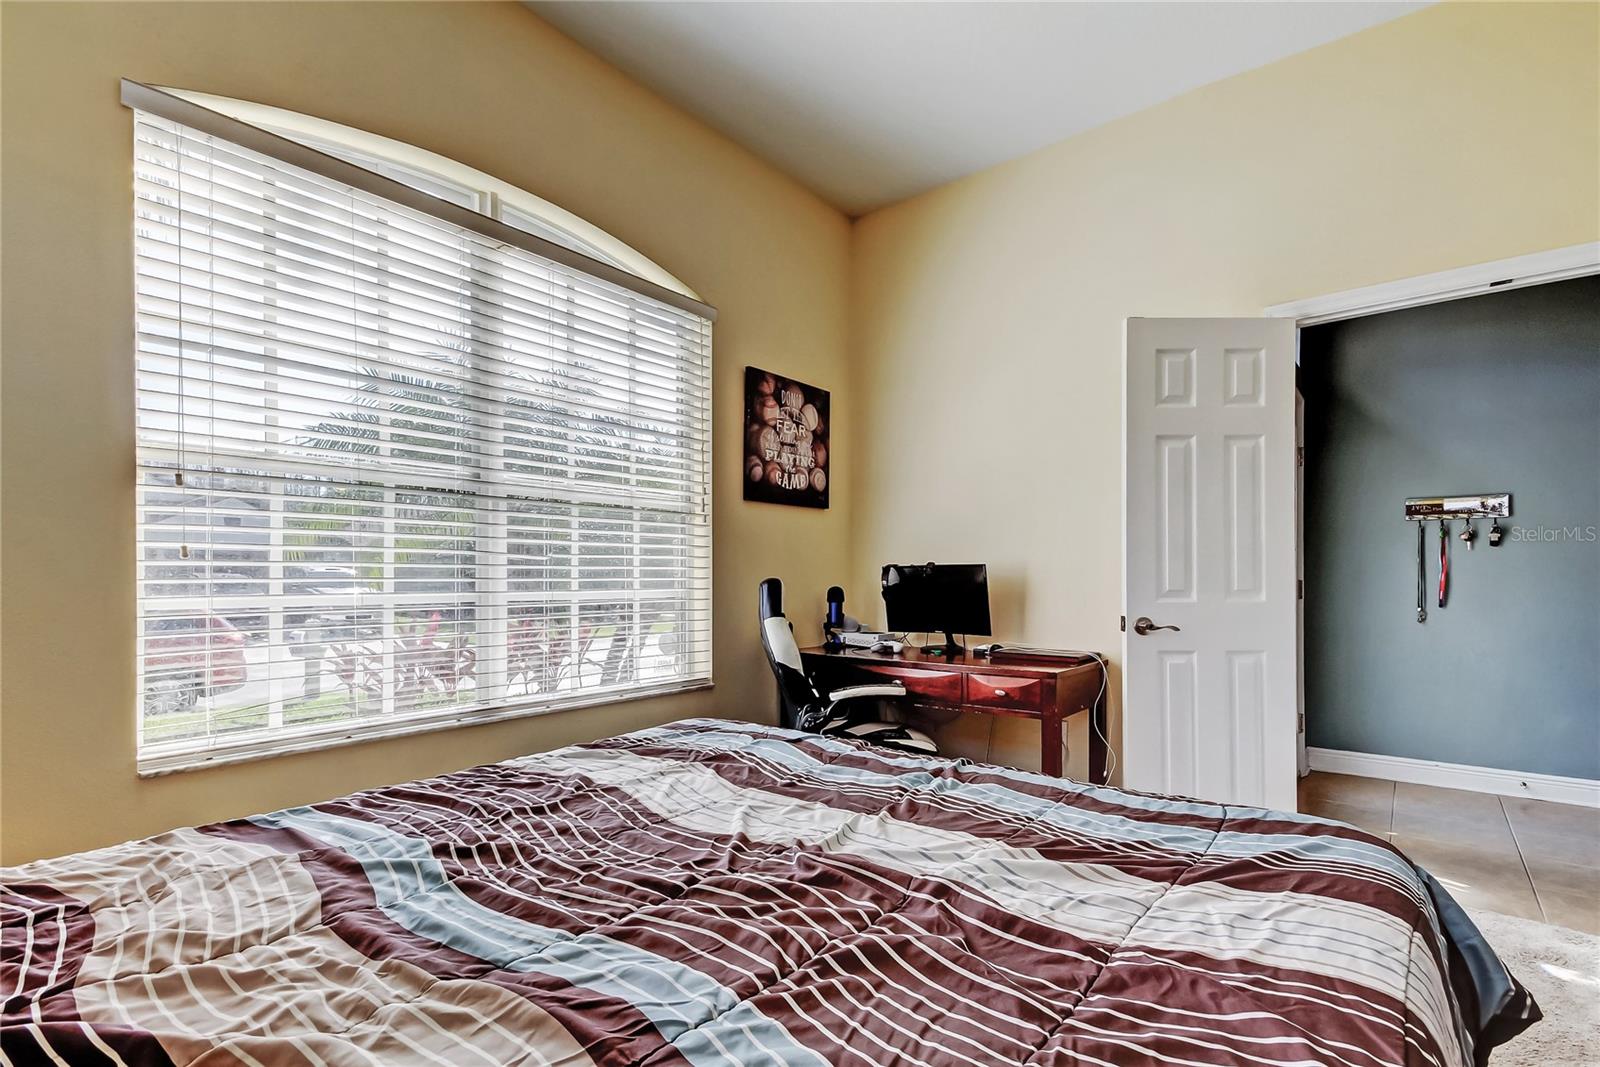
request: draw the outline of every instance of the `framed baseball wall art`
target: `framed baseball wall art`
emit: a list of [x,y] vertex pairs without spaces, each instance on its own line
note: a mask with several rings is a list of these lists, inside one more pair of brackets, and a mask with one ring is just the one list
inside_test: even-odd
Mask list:
[[828,391],[749,366],[745,375],[745,500],[827,509],[829,498],[829,445],[830,415]]

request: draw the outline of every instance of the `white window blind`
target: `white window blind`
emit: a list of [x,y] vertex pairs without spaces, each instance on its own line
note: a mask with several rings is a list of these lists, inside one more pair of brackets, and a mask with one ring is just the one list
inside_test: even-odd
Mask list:
[[154,114],[135,111],[135,173],[139,739],[142,772],[702,685],[710,682],[710,318],[466,227]]

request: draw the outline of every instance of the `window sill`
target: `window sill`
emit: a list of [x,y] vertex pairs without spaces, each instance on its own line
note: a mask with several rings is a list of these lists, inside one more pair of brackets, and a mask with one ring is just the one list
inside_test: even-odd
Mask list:
[[706,679],[644,689],[592,694],[565,701],[500,707],[467,712],[406,718],[354,732],[325,728],[288,737],[243,739],[202,748],[160,746],[137,758],[137,777],[147,778],[402,737],[467,726],[481,725],[554,713],[712,689],[713,681]]

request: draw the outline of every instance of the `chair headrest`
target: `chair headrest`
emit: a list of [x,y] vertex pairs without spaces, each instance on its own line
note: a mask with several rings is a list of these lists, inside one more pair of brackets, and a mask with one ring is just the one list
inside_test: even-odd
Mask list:
[[783,606],[782,581],[777,578],[768,578],[760,581],[758,593],[758,617],[763,620],[784,615]]

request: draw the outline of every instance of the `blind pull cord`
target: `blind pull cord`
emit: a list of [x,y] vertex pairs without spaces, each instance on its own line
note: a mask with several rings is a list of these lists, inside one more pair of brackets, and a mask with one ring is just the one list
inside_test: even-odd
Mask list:
[[[187,390],[185,322],[186,318],[184,264],[185,213],[183,191],[183,159],[184,137],[181,130],[175,130],[175,174],[178,215],[178,319],[177,324],[178,370],[177,424],[178,446],[178,467],[174,476],[174,485],[181,489],[185,486],[184,471],[186,464],[186,394]],[[179,494],[178,505],[183,518],[178,556],[183,560],[190,559],[190,548],[188,542],[188,512],[186,494]]]

